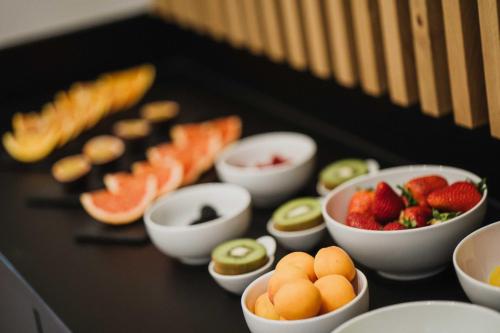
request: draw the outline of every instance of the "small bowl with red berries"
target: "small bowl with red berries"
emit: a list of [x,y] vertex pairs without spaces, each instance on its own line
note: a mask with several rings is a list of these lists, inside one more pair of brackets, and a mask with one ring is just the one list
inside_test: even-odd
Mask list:
[[452,167],[427,165],[412,165],[385,169],[374,175],[361,176],[346,183],[333,190],[325,199],[322,210],[328,230],[337,244],[347,250],[355,260],[366,266],[375,270],[384,277],[399,280],[411,280],[424,278],[439,273],[451,259],[453,250],[460,240],[480,226],[486,211],[487,188],[484,181],[476,175],[468,171]]
[[218,176],[223,181],[239,185],[247,189],[251,195],[253,204],[260,207],[271,207],[281,203],[301,189],[311,177],[313,172],[317,147],[315,141],[310,137],[304,134],[295,132],[270,132],[247,137],[230,146],[218,157],[215,165]]

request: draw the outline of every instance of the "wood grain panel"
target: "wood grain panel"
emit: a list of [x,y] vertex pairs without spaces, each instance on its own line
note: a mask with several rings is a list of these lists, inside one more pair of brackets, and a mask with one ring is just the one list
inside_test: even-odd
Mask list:
[[322,14],[319,0],[302,0],[301,5],[303,12],[304,27],[306,43],[308,51],[309,66],[313,74],[320,78],[325,79],[331,76],[331,72],[325,32],[325,26]]
[[331,56],[331,62],[333,65],[333,72],[338,83],[347,87],[354,87],[358,81],[358,77],[356,59],[356,54],[354,38],[352,18],[350,0],[325,0],[325,4],[327,27],[329,29],[328,40]]
[[483,62],[485,78],[488,106],[490,129],[492,136],[500,139],[500,0],[480,0],[478,3],[480,27],[483,56]]
[[282,11],[284,36],[287,47],[287,59],[289,63],[294,69],[301,70],[305,70],[307,66],[307,62],[303,26],[301,20],[301,16],[299,4],[299,0],[280,0],[280,7]]
[[241,0],[224,0],[226,13],[227,13],[228,33],[228,39],[232,46],[238,48],[243,47],[246,41],[246,34],[244,25],[243,20],[243,5]]
[[484,79],[477,6],[476,1],[466,0],[442,0],[443,11],[450,81],[454,118],[456,123],[467,128],[474,128],[487,122],[487,106],[484,85]]
[[270,59],[276,62],[282,62],[285,58],[284,40],[283,39],[282,28],[280,22],[279,14],[276,0],[260,0],[260,6],[262,10],[262,19],[265,35],[264,42],[265,40],[265,53]]
[[261,17],[261,14],[259,10],[259,0],[243,0],[243,11],[245,16],[245,20],[244,20],[246,27],[245,29],[247,34],[247,46],[252,53],[257,54],[261,54],[264,48],[264,44],[262,30],[262,25],[260,21]]
[[389,93],[392,102],[401,106],[408,106],[415,103],[418,98],[418,90],[416,80],[416,76],[414,54],[409,9],[409,5],[407,1],[393,0],[378,0],[379,6],[386,68]]
[[361,88],[368,94],[374,96],[380,96],[386,91],[386,79],[382,40],[379,17],[377,0],[351,0],[354,31]]
[[224,0],[211,0],[206,2],[206,7],[209,24],[208,23],[210,33],[215,40],[220,41],[226,39],[227,35],[226,22],[226,17],[224,7]]
[[422,111],[426,114],[437,117],[447,114],[451,111],[451,99],[448,74],[447,56],[444,38],[444,33],[441,2],[434,0],[410,0],[410,9],[417,74],[419,95]]

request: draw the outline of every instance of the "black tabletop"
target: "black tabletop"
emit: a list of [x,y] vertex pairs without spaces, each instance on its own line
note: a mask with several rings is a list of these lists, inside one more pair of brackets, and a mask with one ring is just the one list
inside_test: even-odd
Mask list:
[[[49,171],[50,163],[58,157],[79,151],[86,137],[107,132],[116,119],[137,116],[136,108],[111,117],[78,140],[63,148],[44,162],[29,167],[19,166],[3,155],[0,182],[2,184],[0,250],[12,263],[70,329],[76,332],[198,332],[206,331],[229,332],[243,332],[248,331],[241,310],[239,297],[226,292],[216,285],[208,273],[206,266],[187,266],[162,254],[151,243],[134,245],[88,244],[76,242],[73,236],[84,226],[95,223],[78,205],[33,205],[32,198],[62,198],[69,195],[52,179]],[[331,124],[322,123],[320,130],[314,119],[272,99],[223,78],[200,73],[194,64],[187,64],[191,71],[183,70],[179,62],[172,60],[160,68],[158,80],[144,101],[169,98],[180,102],[181,110],[178,122],[202,121],[213,117],[236,114],[242,117],[244,136],[264,132],[281,130],[302,132],[312,136],[318,145],[317,169],[336,159],[346,157],[370,157],[378,159],[383,168],[403,163],[407,161],[361,139],[344,133]],[[368,269],[362,268],[368,277],[371,309],[395,303],[417,300],[438,299],[467,301],[451,266],[432,278],[412,282],[397,282],[384,279]],[[273,210],[253,209],[253,216],[248,236],[255,237],[266,234],[265,224]],[[128,154],[121,167],[126,168],[130,161],[144,158],[142,153]],[[314,195],[315,178],[311,180],[301,193]],[[202,177],[201,182],[218,181],[212,169]],[[168,140],[167,132],[156,135],[149,144]],[[491,221],[500,211],[490,205],[486,221]],[[100,186],[100,174],[94,174],[94,187]],[[333,244],[332,239],[327,235],[320,246]],[[287,252],[279,247],[277,260]],[[139,221],[136,230],[144,230]]]

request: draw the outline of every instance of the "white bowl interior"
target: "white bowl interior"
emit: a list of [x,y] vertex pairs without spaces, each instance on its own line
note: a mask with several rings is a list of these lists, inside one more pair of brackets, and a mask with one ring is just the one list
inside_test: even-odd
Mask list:
[[217,183],[210,183],[191,186],[178,190],[158,200],[151,209],[150,217],[150,221],[156,225],[168,227],[178,227],[187,226],[193,221],[199,218],[200,211],[203,205],[210,205],[215,209],[220,217],[217,219],[194,226],[195,227],[213,223],[221,220],[225,220],[243,211],[249,204],[251,199],[249,193],[244,189],[236,185]]
[[436,301],[429,301],[427,302],[417,302],[400,304],[383,308],[364,314],[345,323],[334,331],[334,333],[358,333],[362,332],[381,333],[399,333],[403,332],[408,333],[463,333],[467,332],[482,333],[498,332],[500,325],[500,314],[485,308],[465,303]]
[[274,155],[278,155],[289,160],[290,163],[279,165],[270,169],[283,168],[299,164],[311,158],[315,153],[316,149],[316,145],[310,137],[299,133],[285,132],[274,132],[265,134],[255,135],[244,139],[239,143],[232,147],[223,160],[226,163],[230,166],[234,166],[242,171],[247,170],[251,170],[254,168],[242,168],[237,165],[244,165],[253,166],[259,163],[269,162],[270,158]]
[[459,181],[470,179],[475,182],[481,181],[477,176],[467,171],[449,167],[437,166],[415,165],[417,166],[408,166],[385,169],[374,175],[362,176],[347,182],[332,191],[330,196],[327,198],[326,211],[330,217],[340,223],[344,224],[347,214],[349,202],[356,191],[360,188],[375,188],[379,182],[384,181],[388,183],[395,191],[397,185],[402,185],[413,178],[422,176],[435,174],[444,177],[450,184]]
[[458,246],[456,254],[456,263],[463,272],[475,279],[482,282],[488,283],[490,273],[496,266],[500,266],[500,221],[489,226],[485,227],[470,235]]

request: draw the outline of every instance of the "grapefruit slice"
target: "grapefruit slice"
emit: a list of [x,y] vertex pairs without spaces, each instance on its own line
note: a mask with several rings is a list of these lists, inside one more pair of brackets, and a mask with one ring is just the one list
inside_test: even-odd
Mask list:
[[237,140],[241,137],[242,125],[241,118],[237,116],[229,116],[227,117],[219,118],[209,122],[211,126],[215,127],[221,134],[223,147],[231,143]]
[[181,186],[183,178],[183,165],[177,160],[168,157],[163,159],[162,164],[153,165],[146,161],[137,162],[132,165],[132,171],[134,175],[148,175],[152,174],[156,176],[158,182],[157,185],[157,197],[161,195],[172,191]]
[[203,161],[203,156],[198,154],[198,152],[188,147],[184,148],[171,144],[162,144],[148,149],[146,153],[148,161],[154,166],[160,166],[164,164],[165,160],[172,159],[176,160],[182,164],[183,168],[183,176],[182,185],[186,185],[194,183],[199,177],[203,171],[202,165],[206,162]]
[[221,150],[223,146],[221,133],[216,129],[207,123],[203,123],[199,124],[186,124],[174,126],[171,130],[171,136],[175,145],[185,149],[189,149],[200,158],[200,166],[203,172],[210,169],[217,155]]
[[113,191],[107,190],[101,190],[84,193],[80,196],[80,200],[85,211],[96,220],[106,224],[119,225],[127,224],[135,221],[141,217],[149,203],[155,198],[157,185],[156,177],[152,175],[144,177],[136,177],[132,176],[122,179],[123,183]]

